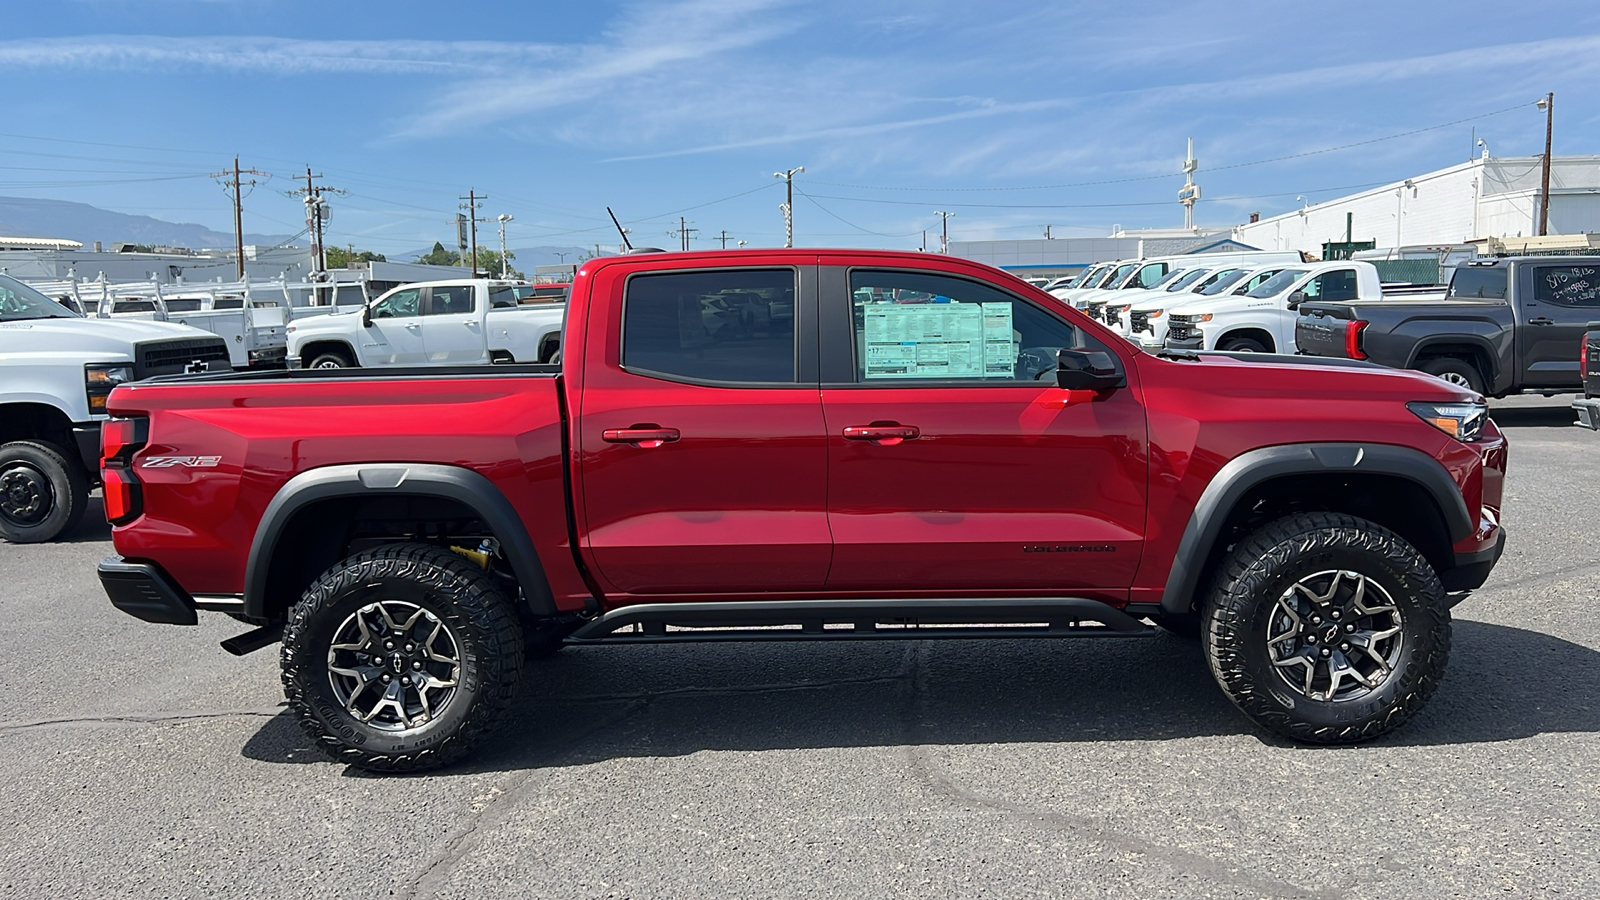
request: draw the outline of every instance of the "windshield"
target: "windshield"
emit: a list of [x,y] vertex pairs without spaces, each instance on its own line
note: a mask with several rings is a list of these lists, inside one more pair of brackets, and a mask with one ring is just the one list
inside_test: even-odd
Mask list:
[[1106,280],[1101,283],[1098,287],[1109,288],[1114,288],[1120,286],[1131,272],[1138,267],[1139,263],[1127,263],[1114,269]]
[[1310,270],[1290,269],[1285,269],[1247,293],[1248,297],[1257,299],[1273,297],[1283,292],[1298,279],[1306,274]]
[[0,275],[0,322],[10,322],[54,318],[78,318],[75,313],[36,290],[9,276]]
[[1106,272],[1106,267],[1102,265],[1097,265],[1090,268],[1073,280],[1069,287],[1074,288],[1086,287],[1098,280]]
[[1201,295],[1210,296],[1222,293],[1239,281],[1247,275],[1247,270],[1241,269],[1231,269],[1217,272],[1195,292]]
[[1196,282],[1210,270],[1203,268],[1196,268],[1181,272],[1181,276],[1165,284],[1165,290],[1171,292],[1179,292]]

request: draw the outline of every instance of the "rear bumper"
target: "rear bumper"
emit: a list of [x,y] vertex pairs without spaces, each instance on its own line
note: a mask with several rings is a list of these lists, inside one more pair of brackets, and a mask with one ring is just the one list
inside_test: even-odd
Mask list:
[[102,585],[114,607],[144,621],[163,624],[194,625],[198,621],[193,599],[154,564],[127,561],[119,557],[108,557],[101,560],[97,570]]
[[1575,424],[1594,430],[1600,430],[1600,398],[1588,397],[1582,399],[1574,400],[1572,404],[1573,408],[1577,414],[1577,420]]

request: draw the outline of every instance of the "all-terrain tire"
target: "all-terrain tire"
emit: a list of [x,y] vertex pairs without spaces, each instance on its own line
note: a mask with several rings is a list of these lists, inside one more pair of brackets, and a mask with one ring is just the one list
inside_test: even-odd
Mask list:
[[[1443,677],[1451,644],[1450,617],[1442,586],[1433,569],[1416,549],[1398,535],[1372,522],[1339,513],[1298,513],[1266,524],[1237,544],[1222,565],[1204,613],[1203,647],[1214,677],[1235,705],[1263,728],[1304,743],[1351,743],[1370,739],[1399,727],[1425,705]],[[1349,697],[1328,699],[1328,690],[1306,692],[1298,683],[1311,666],[1273,665],[1289,656],[1283,648],[1298,646],[1295,638],[1269,646],[1268,639],[1294,620],[1285,614],[1280,598],[1303,598],[1310,593],[1295,588],[1320,581],[1330,584],[1328,572],[1340,573],[1348,590],[1358,584],[1373,603],[1391,603],[1395,613],[1359,620],[1371,623],[1381,617],[1386,630],[1398,627],[1398,644],[1383,644],[1390,655],[1388,674],[1380,679],[1381,671],[1368,671],[1373,687],[1346,681],[1345,688],[1356,688]],[[1310,609],[1303,617],[1308,641],[1318,640],[1318,629],[1326,629],[1338,619],[1325,611],[1319,626],[1310,625],[1312,612],[1336,608],[1334,603],[1320,607],[1305,601]],[[1303,647],[1314,658],[1322,652],[1318,647],[1334,649],[1345,638],[1341,635],[1330,645],[1327,631],[1320,632],[1320,642]],[[1355,649],[1348,658],[1370,668],[1375,665]],[[1349,606],[1337,628],[1357,623]]]
[[[452,551],[425,544],[397,543],[356,554],[330,568],[310,586],[289,614],[282,641],[281,664],[285,694],[303,730],[336,761],[375,771],[420,771],[443,766],[464,756],[495,727],[513,700],[523,658],[522,623],[502,589],[482,569]],[[389,679],[412,678],[414,663],[422,673],[441,671],[419,654],[432,653],[457,659],[453,671],[447,664],[440,682],[455,681],[452,694],[435,687],[427,692],[437,708],[422,707],[421,722],[414,723],[394,705],[380,711],[369,704],[379,697],[368,690],[391,690]],[[370,629],[362,623],[375,623],[372,656],[334,647],[336,640],[349,641],[353,632],[367,637]],[[418,626],[397,632],[385,624],[413,614]],[[412,688],[393,688],[414,709]],[[379,664],[357,669],[363,657]],[[381,713],[364,722],[360,714],[369,711]],[[394,637],[386,649],[381,642],[385,636]],[[405,656],[415,646],[420,653]]]
[[1485,394],[1485,381],[1482,374],[1474,364],[1461,359],[1450,357],[1438,357],[1421,362],[1418,366],[1419,370],[1452,384],[1466,388],[1480,394]]
[[88,482],[86,474],[55,445],[37,441],[21,440],[0,445],[0,537],[12,543],[38,543],[52,540],[75,526],[81,519],[87,506]]

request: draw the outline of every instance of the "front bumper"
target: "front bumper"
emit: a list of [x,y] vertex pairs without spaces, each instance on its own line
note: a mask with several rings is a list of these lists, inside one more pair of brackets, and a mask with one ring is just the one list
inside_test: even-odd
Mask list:
[[1171,349],[1190,350],[1200,350],[1204,348],[1205,339],[1203,335],[1199,335],[1194,337],[1185,339],[1175,339],[1169,336],[1164,342],[1164,346]]
[[1594,430],[1600,430],[1600,398],[1592,397],[1587,397],[1573,401],[1572,405],[1577,415],[1577,420],[1574,424]]
[[75,445],[82,463],[91,483],[98,483],[100,479],[101,422],[94,422],[74,424],[71,429]]
[[1492,545],[1473,552],[1454,552],[1455,566],[1441,576],[1441,581],[1446,590],[1452,593],[1475,590],[1483,585],[1503,552],[1505,543],[1505,530],[1503,526],[1497,526]]
[[153,564],[126,561],[120,557],[108,557],[101,560],[97,569],[100,580],[113,606],[125,613],[145,621],[162,624],[195,625],[198,620],[193,599],[164,572]]

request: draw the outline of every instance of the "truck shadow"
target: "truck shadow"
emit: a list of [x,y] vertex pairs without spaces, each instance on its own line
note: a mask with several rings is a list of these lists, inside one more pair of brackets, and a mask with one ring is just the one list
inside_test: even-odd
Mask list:
[[74,527],[56,538],[56,543],[79,543],[109,541],[111,537],[111,526],[106,520],[103,498],[96,492],[89,496],[86,508],[82,518]]
[[[610,759],[667,757],[719,750],[744,751],[891,746],[1162,740],[1244,734],[1276,746],[1281,742],[1253,728],[1217,690],[1195,644],[1164,636],[1149,640],[977,641],[854,644],[694,645],[573,649],[528,667],[523,694],[497,734],[454,773],[576,766]],[[1505,741],[1546,733],[1600,731],[1600,651],[1534,631],[1458,620],[1450,672],[1427,709],[1401,731],[1377,743],[1406,746]],[[248,758],[279,763],[325,762],[286,714],[269,720],[242,750]]]
[[1576,412],[1568,405],[1555,406],[1525,407],[1491,409],[1490,416],[1498,427],[1504,428],[1533,427],[1570,427],[1576,420]]

